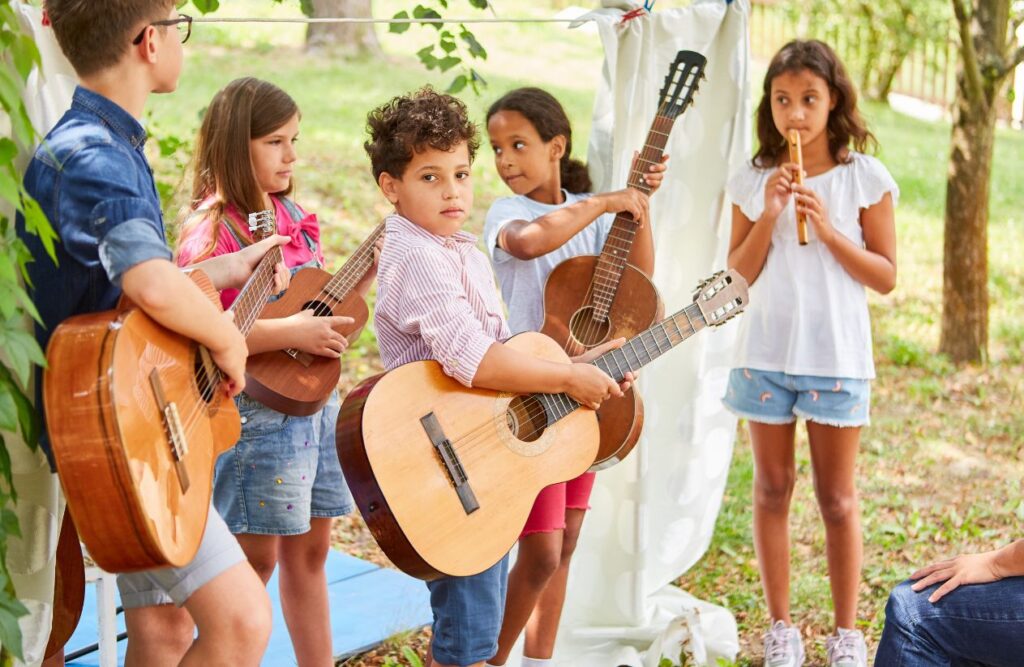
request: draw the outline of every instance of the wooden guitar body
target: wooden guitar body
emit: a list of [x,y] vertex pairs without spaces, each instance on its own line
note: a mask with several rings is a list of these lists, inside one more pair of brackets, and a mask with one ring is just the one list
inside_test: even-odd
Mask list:
[[[588,286],[592,283],[600,258],[593,255],[582,255],[565,260],[552,271],[546,283],[544,295],[545,319],[541,332],[551,337],[574,356],[607,341],[622,337],[631,338],[663,317],[664,307],[656,287],[647,275],[631,264],[626,264],[623,270],[617,296],[608,311],[607,319],[594,318],[594,307],[589,304]],[[634,447],[639,438],[643,423],[643,406],[639,392],[632,388],[623,397],[606,400],[598,411],[601,438],[599,450],[591,470],[601,470],[621,461]]]
[[[547,426],[545,412],[529,398],[465,387],[444,374],[438,362],[414,362],[364,381],[345,398],[337,424],[337,448],[346,478],[369,529],[387,556],[403,571],[427,581],[443,575],[466,576],[484,571],[502,558],[518,538],[539,492],[547,485],[572,479],[586,471],[595,459],[600,434],[593,411],[579,409]],[[559,344],[538,333],[523,333],[509,340],[506,344],[537,357],[569,363]],[[464,484],[457,488],[455,479],[464,473]],[[432,419],[437,428],[433,437],[428,429]],[[444,439],[451,447],[435,446]]]
[[[278,350],[250,356],[247,361],[246,393],[259,402],[282,413],[298,416],[311,415],[322,407],[338,384],[341,371],[341,360],[297,351]],[[341,315],[354,318],[354,323],[334,329],[352,341],[366,324],[369,314],[367,305],[355,290],[350,290],[339,299],[326,287],[333,278],[332,274],[317,268],[305,268],[296,273],[283,297],[266,305],[260,315],[261,319],[286,317],[304,310],[313,309],[320,315]]]
[[[207,379],[212,364],[195,342],[167,330],[136,307],[72,316],[57,328],[47,348],[49,365],[44,375],[44,398],[49,436],[69,509],[92,558],[106,571],[121,572],[185,565],[194,557],[205,529],[212,489],[213,467],[217,456],[235,443],[240,435],[239,415],[233,401]],[[220,300],[208,278],[199,270],[189,274],[219,308]],[[172,441],[173,429],[181,436]]]

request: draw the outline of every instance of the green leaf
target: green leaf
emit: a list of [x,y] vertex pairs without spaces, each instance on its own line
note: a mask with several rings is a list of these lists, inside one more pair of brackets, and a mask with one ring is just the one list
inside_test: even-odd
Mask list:
[[16,155],[18,151],[17,147],[14,142],[7,138],[0,138],[0,164],[8,163],[12,161]]
[[38,49],[33,41],[24,36],[14,41],[10,48],[12,54],[15,67],[19,74],[23,80],[27,78],[33,68],[37,65],[41,65],[41,58]]
[[193,0],[193,3],[200,12],[204,15],[216,11],[219,7],[219,0]]
[[447,56],[437,61],[437,65],[443,73],[462,62],[461,58],[454,56]]
[[[435,10],[422,5],[418,5],[413,11],[413,17],[420,19],[442,19],[441,15]],[[444,27],[442,22],[428,24],[440,31]]]
[[[411,27],[411,23],[391,23],[389,29],[390,33],[400,34],[406,32]],[[392,18],[397,19],[406,19],[410,18],[408,12],[403,10],[395,14]]]
[[486,9],[488,6],[488,0],[469,0],[470,5],[478,9]]
[[56,257],[54,243],[59,239],[37,202],[22,189],[21,194],[21,208],[25,221],[26,231],[39,237],[50,258],[56,263]]
[[459,36],[467,43],[470,53],[473,57],[481,59],[487,59],[487,52],[475,37],[473,33],[463,26]]
[[11,384],[5,383],[0,383],[0,430],[16,433],[19,425],[18,423],[17,406],[12,394],[15,388]]
[[439,44],[442,50],[446,53],[450,53],[457,48],[457,44],[451,32],[445,30],[441,32]]
[[10,169],[6,169],[0,168],[0,197],[8,202],[15,207],[20,207],[19,186],[18,180],[9,173]]
[[464,74],[460,74],[453,80],[447,89],[446,92],[450,94],[457,94],[465,88],[468,82],[468,78]]
[[5,508],[0,513],[0,525],[8,536],[22,537],[17,515],[11,509]]
[[[300,8],[304,16],[308,17],[312,17],[314,14],[314,9],[312,0],[300,0]],[[281,0],[276,0],[279,2]]]
[[31,401],[21,389],[14,382],[9,370],[0,363],[0,386],[9,386],[12,390],[11,395],[16,405],[18,426],[23,440],[32,450],[37,450],[41,423],[41,414],[35,410]]

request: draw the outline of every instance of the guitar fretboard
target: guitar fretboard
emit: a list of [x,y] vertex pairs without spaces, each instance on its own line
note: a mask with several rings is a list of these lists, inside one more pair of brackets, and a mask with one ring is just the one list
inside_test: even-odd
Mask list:
[[382,222],[372,231],[364,241],[352,254],[342,267],[329,281],[321,291],[335,301],[342,301],[362,279],[372,266],[374,245],[376,241],[384,232],[384,225]]
[[[629,340],[620,348],[605,353],[591,363],[596,366],[617,382],[622,382],[627,372],[635,372],[663,354],[684,341],[706,326],[706,322],[698,304],[694,303],[653,326]],[[547,416],[547,424],[550,425],[579,408],[580,404],[565,393],[558,394],[537,394],[533,395],[543,406]]]

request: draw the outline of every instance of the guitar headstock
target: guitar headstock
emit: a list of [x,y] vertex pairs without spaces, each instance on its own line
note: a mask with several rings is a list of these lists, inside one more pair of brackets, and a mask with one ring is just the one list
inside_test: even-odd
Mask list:
[[704,70],[706,63],[706,58],[699,53],[693,51],[681,50],[677,54],[665,79],[664,85],[659,94],[659,114],[673,119],[680,115],[692,103],[700,81],[704,79]]
[[273,211],[269,209],[248,214],[248,224],[250,233],[255,241],[258,242],[274,234],[276,230],[276,219]]
[[697,286],[693,300],[698,306],[707,326],[720,326],[744,310],[749,302],[748,285],[745,279],[734,269],[718,272],[703,281]]

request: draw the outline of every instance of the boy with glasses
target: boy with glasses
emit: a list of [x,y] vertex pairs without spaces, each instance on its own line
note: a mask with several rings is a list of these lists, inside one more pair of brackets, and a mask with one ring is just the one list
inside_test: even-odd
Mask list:
[[[206,346],[228,379],[226,390],[235,394],[243,389],[246,343],[229,314],[221,313],[173,263],[165,239],[159,199],[143,149],[147,135],[139,121],[150,92],[171,92],[177,87],[190,20],[177,14],[174,0],[47,0],[46,9],[59,44],[80,78],[71,107],[36,152],[25,176],[25,188],[39,203],[59,236],[56,266],[47,258],[40,238],[26,232],[24,219],[18,217],[18,232],[37,260],[28,266],[33,298],[42,320],[35,333],[44,350],[55,327],[69,316],[114,308],[123,293],[157,322]],[[126,664],[153,667],[177,665],[257,665],[266,646],[272,620],[266,591],[221,518],[211,509],[202,542],[194,561],[182,567],[118,575],[129,640]],[[287,242],[287,237],[276,237],[201,265],[218,287],[240,286],[272,244]],[[41,375],[36,377],[37,406],[41,406]],[[45,431],[40,443],[50,455]]]

